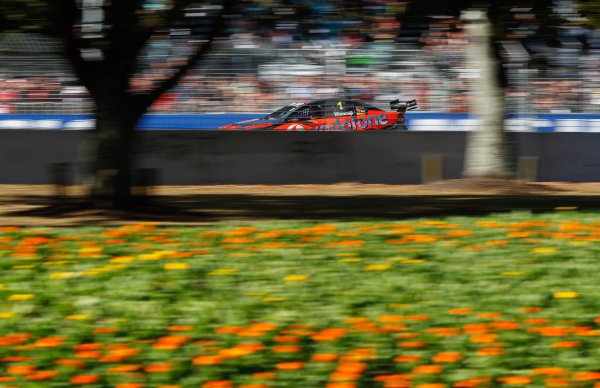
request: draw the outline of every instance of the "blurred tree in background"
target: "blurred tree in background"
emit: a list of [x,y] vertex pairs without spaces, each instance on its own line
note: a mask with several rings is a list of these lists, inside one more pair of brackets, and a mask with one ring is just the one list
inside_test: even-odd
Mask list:
[[136,122],[157,98],[174,86],[208,50],[212,41],[224,33],[225,17],[234,1],[200,2],[188,0],[140,0],[120,1],[98,0],[58,0],[46,1],[24,0],[4,0],[2,4],[2,29],[10,31],[32,31],[51,35],[60,39],[64,52],[81,84],[88,90],[95,104],[96,125],[90,147],[92,184],[90,193],[93,205],[105,207],[128,207],[132,205],[132,155]]
[[[503,129],[506,70],[502,48],[504,42],[551,38],[552,30],[558,22],[551,12],[554,0],[455,0],[385,1],[353,0],[331,1],[288,0],[277,2],[262,1],[122,0],[3,0],[0,4],[0,27],[6,31],[36,32],[56,36],[62,43],[64,52],[82,85],[86,87],[95,102],[96,127],[93,133],[92,174],[94,178],[91,195],[96,205],[119,207],[131,205],[132,157],[136,122],[155,100],[176,84],[205,54],[214,40],[229,35],[227,20],[233,20],[232,25],[247,25],[263,31],[274,30],[277,22],[287,18],[297,34],[319,29],[313,24],[320,20],[330,21],[332,26],[339,26],[345,17],[357,18],[362,10],[392,3],[400,34],[415,34],[440,18],[454,17],[465,22],[471,35],[471,65],[479,75],[473,91],[476,112],[482,120],[482,130],[471,133],[466,153],[464,175],[470,177],[513,177],[511,146]],[[377,24],[376,15],[362,15],[367,23],[356,25],[356,32],[367,39],[387,38],[371,35],[368,23]],[[580,8],[594,20],[598,20],[599,0],[579,0]],[[516,8],[524,10],[517,19],[514,12]]]

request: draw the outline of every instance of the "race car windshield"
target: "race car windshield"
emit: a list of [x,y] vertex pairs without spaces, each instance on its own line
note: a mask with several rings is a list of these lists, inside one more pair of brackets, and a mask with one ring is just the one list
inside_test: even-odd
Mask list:
[[275,111],[265,117],[265,119],[278,119],[283,117],[288,113],[297,109],[298,108],[298,104],[291,104]]

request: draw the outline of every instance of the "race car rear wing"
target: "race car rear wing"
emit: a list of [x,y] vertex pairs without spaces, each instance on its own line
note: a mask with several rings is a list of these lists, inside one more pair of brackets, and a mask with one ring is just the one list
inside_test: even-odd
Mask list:
[[390,103],[391,109],[397,111],[401,113],[412,110],[417,109],[417,103],[416,99],[415,99],[408,101],[402,101],[402,102],[398,99],[390,101]]

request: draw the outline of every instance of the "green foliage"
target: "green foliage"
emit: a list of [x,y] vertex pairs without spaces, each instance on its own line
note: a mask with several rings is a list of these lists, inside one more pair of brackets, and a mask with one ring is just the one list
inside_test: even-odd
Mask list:
[[263,384],[280,387],[319,386],[342,379],[359,385],[380,387],[393,376],[404,375],[416,385],[430,383],[473,385],[478,377],[495,384],[515,378],[523,384],[543,385],[546,379],[558,377],[583,386],[592,386],[599,352],[597,265],[600,225],[596,214],[570,210],[534,215],[523,211],[480,218],[419,219],[394,222],[290,222],[224,223],[198,227],[163,227],[153,224],[130,225],[119,228],[0,228],[0,373],[0,377],[18,386],[64,386],[85,378],[97,379],[91,387],[112,387],[123,384],[211,386],[210,381],[231,381],[225,385]]

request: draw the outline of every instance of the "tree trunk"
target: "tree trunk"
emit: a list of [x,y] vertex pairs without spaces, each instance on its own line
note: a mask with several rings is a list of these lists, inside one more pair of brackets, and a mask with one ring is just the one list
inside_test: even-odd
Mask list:
[[92,175],[91,200],[94,207],[109,208],[125,208],[131,206],[133,200],[131,192],[132,178],[132,158],[134,130],[135,125],[140,115],[131,112],[131,107],[117,100],[97,103],[96,124],[92,138]]
[[477,10],[471,10],[464,13],[463,17],[467,22],[467,30],[470,41],[467,51],[468,66],[476,72],[471,92],[474,115],[479,119],[480,127],[469,133],[466,148],[463,176],[469,178],[512,178],[511,152],[507,136],[504,130],[505,109],[504,104],[504,88],[501,81],[502,75],[499,60],[496,56],[492,42],[492,26],[485,11]]

